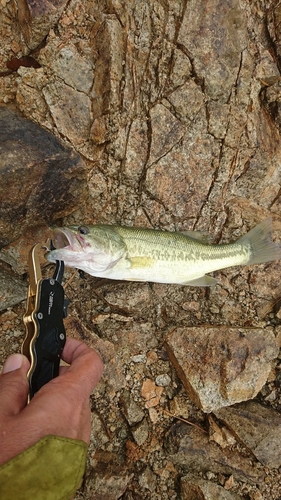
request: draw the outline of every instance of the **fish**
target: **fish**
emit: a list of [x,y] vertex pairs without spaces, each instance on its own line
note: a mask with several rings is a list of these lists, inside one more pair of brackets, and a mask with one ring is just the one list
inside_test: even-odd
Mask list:
[[218,270],[234,266],[258,264],[277,260],[281,258],[281,247],[272,241],[272,221],[270,217],[261,222],[246,234],[234,242],[226,244],[208,244],[197,231],[175,232],[156,230],[150,228],[130,227],[104,224],[75,226],[54,229],[53,246],[56,248],[46,253],[46,259],[51,262],[58,260],[63,260],[66,266],[77,268],[93,276],[117,280],[164,283],[195,286],[214,286],[218,280],[206,274]]

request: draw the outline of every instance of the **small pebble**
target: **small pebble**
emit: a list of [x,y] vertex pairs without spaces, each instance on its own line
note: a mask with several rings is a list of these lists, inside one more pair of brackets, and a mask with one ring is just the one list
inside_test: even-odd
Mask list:
[[155,380],[157,386],[165,387],[169,385],[171,383],[171,379],[169,375],[167,374],[160,374],[162,375],[158,375]]
[[138,355],[132,356],[131,359],[134,363],[146,363],[146,355],[144,354],[140,354]]

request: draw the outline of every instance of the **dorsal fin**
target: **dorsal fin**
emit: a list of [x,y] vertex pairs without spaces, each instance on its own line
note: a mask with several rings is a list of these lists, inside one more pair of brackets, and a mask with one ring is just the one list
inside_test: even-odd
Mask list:
[[201,231],[185,230],[187,231],[180,231],[180,233],[185,235],[189,237],[198,241],[200,241],[203,243],[209,244],[210,242],[210,236],[208,232],[199,230]]

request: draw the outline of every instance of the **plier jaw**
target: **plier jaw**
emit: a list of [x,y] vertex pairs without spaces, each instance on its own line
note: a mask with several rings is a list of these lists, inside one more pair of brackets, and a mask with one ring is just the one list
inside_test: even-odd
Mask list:
[[28,291],[26,311],[23,318],[26,330],[26,335],[22,345],[21,352],[30,360],[30,367],[27,375],[29,382],[30,389],[29,394],[29,401],[40,388],[59,374],[60,359],[66,339],[66,335],[63,320],[66,315],[66,302],[64,298],[64,290],[61,283],[64,270],[64,263],[61,261],[56,261],[56,268],[53,278],[42,278],[40,262],[40,255],[41,245],[37,244],[30,249],[28,260],[30,283]]

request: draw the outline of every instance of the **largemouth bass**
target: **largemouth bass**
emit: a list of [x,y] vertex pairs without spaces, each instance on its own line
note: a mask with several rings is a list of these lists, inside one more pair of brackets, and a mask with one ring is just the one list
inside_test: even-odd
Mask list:
[[59,228],[55,229],[53,243],[56,249],[48,252],[46,257],[48,261],[63,260],[67,266],[78,268],[94,276],[120,280],[143,281],[198,286],[212,286],[218,281],[214,278],[205,274],[217,270],[239,265],[252,265],[276,260],[281,258],[281,248],[271,240],[271,218],[267,218],[235,242],[227,244],[211,245],[199,240],[196,232],[183,233],[179,232],[171,232],[142,228],[105,225],[99,225]]

